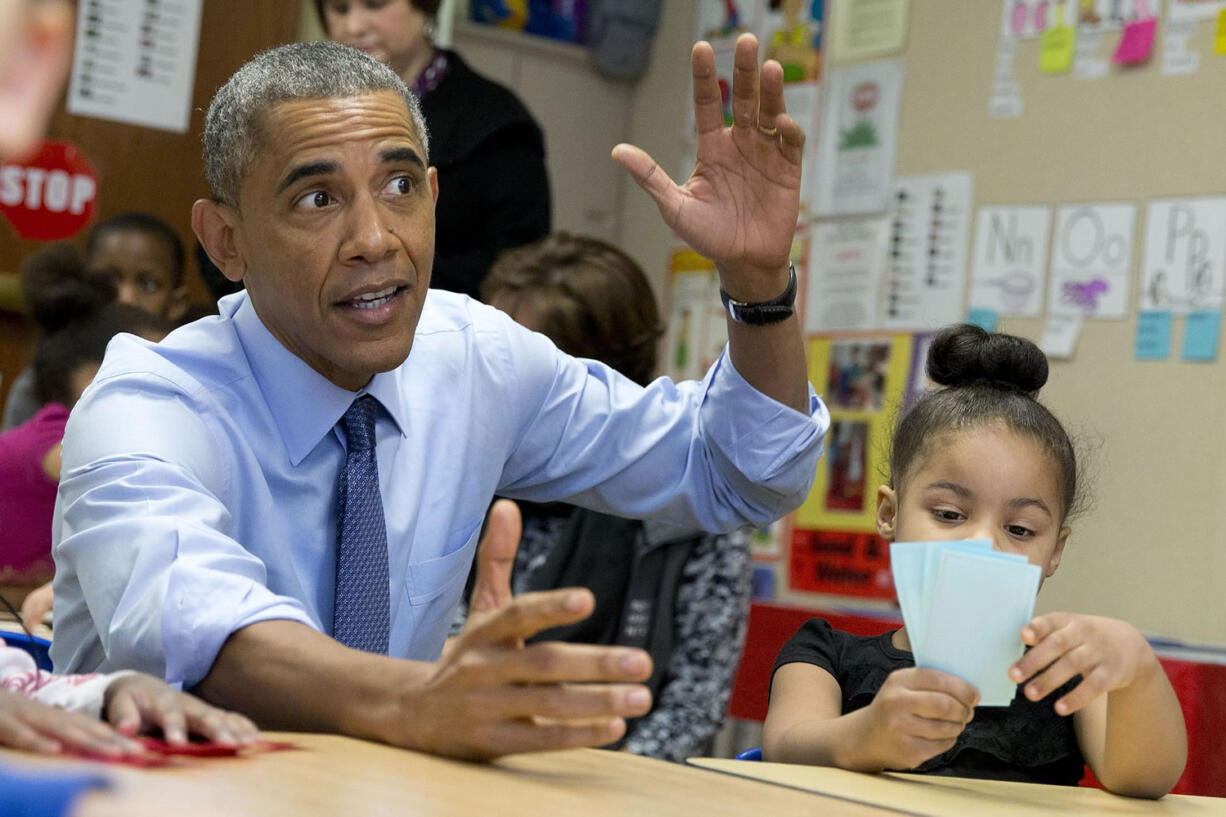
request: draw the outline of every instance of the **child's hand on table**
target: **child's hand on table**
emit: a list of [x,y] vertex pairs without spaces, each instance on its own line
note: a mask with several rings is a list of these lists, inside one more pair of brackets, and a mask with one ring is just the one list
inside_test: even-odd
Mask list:
[[911,667],[890,673],[870,705],[865,708],[860,744],[853,751],[868,762],[847,765],[850,769],[875,767],[897,770],[910,769],[951,748],[973,715],[979,696],[974,687],[954,675],[936,670]]
[[1080,710],[1103,694],[1127,687],[1143,674],[1162,671],[1161,666],[1145,638],[1136,628],[1124,621],[1096,616],[1057,612],[1033,618],[1021,631],[1022,641],[1032,648],[1010,668],[1010,677],[1019,684],[1028,679],[1023,692],[1029,700],[1039,701],[1080,673],[1083,680],[1071,691],[1055,703],[1056,712],[1064,716]]
[[42,754],[57,754],[65,750],[74,750],[86,753],[113,756],[140,754],[144,751],[141,745],[115,730],[105,722],[80,713],[58,709],[9,690],[0,689],[0,745]]
[[128,737],[160,727],[167,743],[179,745],[186,743],[190,733],[224,745],[238,746],[252,744],[262,738],[255,725],[246,716],[216,708],[189,694],[177,691],[155,677],[140,672],[117,678],[107,687],[104,712],[106,718],[120,734]]

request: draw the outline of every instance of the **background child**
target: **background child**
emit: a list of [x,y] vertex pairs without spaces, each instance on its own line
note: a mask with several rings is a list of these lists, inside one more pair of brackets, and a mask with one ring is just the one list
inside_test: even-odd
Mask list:
[[[837,766],[860,771],[900,770],[1073,785],[1083,776],[1083,758],[1106,788],[1123,795],[1157,797],[1171,790],[1186,763],[1186,737],[1181,709],[1162,668],[1143,636],[1125,621],[1059,612],[1035,617],[1020,633],[1029,651],[1008,670],[1020,689],[1009,707],[975,709],[979,693],[962,679],[936,670],[916,668],[905,628],[876,637],[858,637],[834,630],[822,619],[811,619],[781,650],[775,669],[762,747],[766,760]],[[1046,358],[1030,341],[965,325],[944,329],[933,341],[927,360],[928,376],[942,388],[927,393],[901,418],[893,439],[890,483],[879,488],[877,526],[882,538],[906,542],[990,538],[997,550],[1023,554],[1049,578],[1057,570],[1070,529],[1066,523],[1077,499],[1075,455],[1066,431],[1035,396],[1048,377]]]
[[[169,329],[164,320],[136,307],[112,302],[114,291],[110,284],[87,276],[79,256],[70,245],[52,245],[27,258],[21,269],[22,294],[31,314],[43,330],[36,349],[33,367],[38,408],[32,418],[0,435],[0,585],[12,586],[5,593],[13,604],[21,603],[24,588],[50,580],[53,570],[51,555],[51,522],[60,468],[60,444],[70,409],[97,372],[110,339],[121,331],[137,334],[158,341]],[[31,627],[41,620],[40,616],[30,619]]]

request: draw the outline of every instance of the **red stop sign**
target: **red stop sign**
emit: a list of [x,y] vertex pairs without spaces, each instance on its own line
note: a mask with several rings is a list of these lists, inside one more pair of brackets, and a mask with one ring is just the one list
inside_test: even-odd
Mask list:
[[0,210],[23,238],[38,240],[58,240],[71,237],[81,230],[93,217],[97,192],[97,177],[95,171],[74,144],[48,140],[35,155],[18,161],[0,163]]

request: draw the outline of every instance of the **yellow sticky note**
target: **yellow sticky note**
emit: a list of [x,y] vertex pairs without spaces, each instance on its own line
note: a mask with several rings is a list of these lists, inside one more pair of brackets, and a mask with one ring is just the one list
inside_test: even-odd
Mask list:
[[1226,7],[1219,11],[1217,22],[1214,53],[1219,55],[1226,54]]
[[1061,24],[1050,27],[1044,31],[1041,40],[1039,68],[1044,73],[1052,74],[1067,73],[1071,68],[1074,53],[1076,32],[1075,27]]

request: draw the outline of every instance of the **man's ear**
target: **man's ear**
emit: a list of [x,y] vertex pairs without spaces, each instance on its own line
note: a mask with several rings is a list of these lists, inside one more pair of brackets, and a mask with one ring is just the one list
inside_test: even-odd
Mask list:
[[239,223],[238,213],[230,206],[205,199],[196,200],[192,208],[192,228],[209,257],[227,279],[236,282],[243,280],[247,271],[246,262],[238,248],[235,233]]
[[434,201],[436,205],[439,191],[438,175],[436,167],[430,167],[427,171],[428,180],[431,190],[433,202]]
[[1056,545],[1044,566],[1044,578],[1050,578],[1056,571],[1061,561],[1066,542],[1071,532],[1071,527],[1063,526],[1060,531]]
[[878,490],[877,502],[876,526],[879,535],[886,541],[893,541],[895,537],[898,506],[898,500],[896,490],[887,485],[881,485]]

